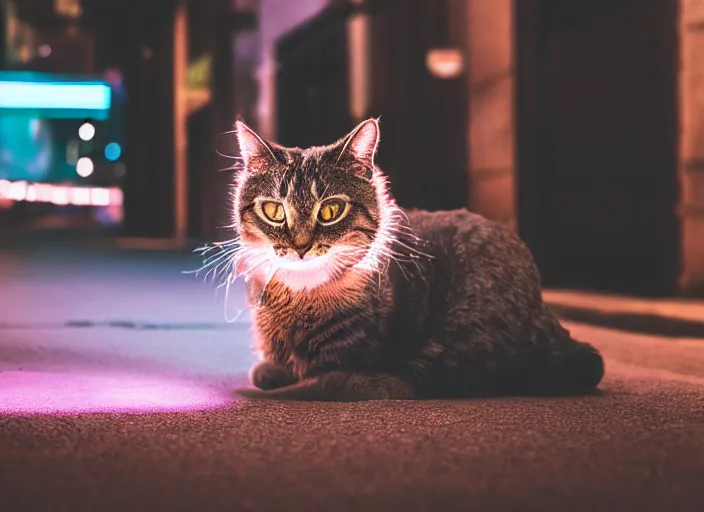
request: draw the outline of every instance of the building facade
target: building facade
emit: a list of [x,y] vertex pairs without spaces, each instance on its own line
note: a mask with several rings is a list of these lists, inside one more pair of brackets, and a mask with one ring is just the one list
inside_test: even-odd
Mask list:
[[543,0],[467,0],[467,45],[469,68],[469,180],[468,203],[473,210],[515,228],[534,250],[548,285],[602,289],[646,295],[701,295],[704,291],[704,0],[644,0],[637,2],[622,0],[582,2]]

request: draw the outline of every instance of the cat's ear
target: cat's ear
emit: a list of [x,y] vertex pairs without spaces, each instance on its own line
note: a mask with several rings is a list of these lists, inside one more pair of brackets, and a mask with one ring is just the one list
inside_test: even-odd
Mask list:
[[340,155],[343,155],[346,151],[361,161],[370,168],[374,168],[374,159],[377,149],[380,137],[379,120],[375,118],[371,118],[362,122],[343,139],[343,148]]
[[241,156],[246,167],[249,168],[252,161],[259,159],[267,160],[272,163],[278,161],[269,144],[263,139],[251,128],[240,119],[238,118],[235,124],[235,129]]

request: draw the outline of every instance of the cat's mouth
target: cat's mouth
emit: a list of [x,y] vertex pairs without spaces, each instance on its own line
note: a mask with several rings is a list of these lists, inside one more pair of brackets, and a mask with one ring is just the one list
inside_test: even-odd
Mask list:
[[307,255],[302,259],[296,255],[297,256],[285,256],[283,257],[275,255],[272,262],[277,268],[284,270],[298,272],[305,272],[313,270],[319,270],[329,265],[331,260],[330,257],[330,252],[323,255]]
[[318,255],[314,254],[306,255],[302,259],[297,255],[278,256],[272,248],[268,259],[270,267],[277,279],[293,290],[312,289],[340,278],[344,273],[354,265],[358,258],[353,257],[357,251],[344,247],[335,247],[324,254]]
[[302,258],[297,254],[281,254],[282,251],[277,252],[273,246],[260,244],[258,245],[245,245],[246,258],[241,265],[244,269],[243,274],[249,267],[249,273],[255,273],[264,279],[274,278],[293,290],[312,289],[340,278],[347,270],[352,269],[363,255],[362,248],[350,246],[334,246],[323,254],[309,253]]
[[287,258],[274,255],[270,260],[270,263],[278,280],[283,283],[292,290],[312,289],[329,282],[336,277],[335,267],[335,263],[330,254],[330,253],[318,256],[312,256],[304,259],[298,258]]

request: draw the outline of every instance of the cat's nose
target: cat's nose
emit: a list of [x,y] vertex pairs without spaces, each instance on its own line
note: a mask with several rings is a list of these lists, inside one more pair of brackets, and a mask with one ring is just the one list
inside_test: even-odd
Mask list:
[[311,249],[313,244],[312,243],[302,246],[298,246],[294,247],[294,249],[300,257],[302,259],[303,259],[306,253]]

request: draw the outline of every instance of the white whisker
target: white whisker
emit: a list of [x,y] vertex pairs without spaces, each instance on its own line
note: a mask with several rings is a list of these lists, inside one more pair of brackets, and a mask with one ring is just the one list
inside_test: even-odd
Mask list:
[[[242,311],[233,316],[229,304],[231,287],[241,278],[250,288],[254,282],[260,292],[255,308],[266,302],[267,291],[271,289],[273,283],[282,283],[292,291],[314,288],[354,273],[354,283],[361,283],[370,294],[383,295],[389,283],[389,273],[401,274],[406,281],[416,278],[426,280],[427,261],[433,258],[431,245],[417,236],[412,228],[407,212],[400,208],[390,195],[388,179],[377,166],[373,168],[371,183],[376,199],[376,209],[371,213],[377,224],[376,229],[355,245],[329,244],[327,253],[313,258],[289,258],[274,250],[273,245],[282,243],[278,236],[268,236],[264,233],[258,233],[262,240],[271,239],[271,244],[246,240],[242,242],[238,236],[225,242],[211,244],[195,250],[202,258],[202,265],[197,270],[189,272],[217,285],[216,290],[225,289],[225,314],[228,322],[236,321]],[[241,156],[228,155],[216,150],[218,155],[233,160],[232,165],[220,170],[233,172],[228,194],[230,217],[223,227],[240,234],[241,223],[240,212],[257,196],[279,197],[284,166],[293,163],[292,157],[280,167],[272,163],[271,172],[249,172]],[[256,174],[256,194],[242,193]],[[332,183],[327,181],[318,197],[324,198],[329,192]],[[223,134],[238,133],[236,129]],[[398,265],[398,272],[391,265]]]
[[241,161],[245,160],[242,158],[244,157],[238,156],[230,155],[223,153],[216,149],[217,150],[215,150],[218,155],[224,157],[224,158],[235,159]]
[[235,317],[230,319],[228,316],[228,312],[229,296],[230,287],[234,282],[236,278],[233,278],[234,274],[229,274],[226,280],[225,292],[224,311],[225,318],[226,322],[231,323],[236,322],[239,318],[243,311],[242,309],[239,309]]

